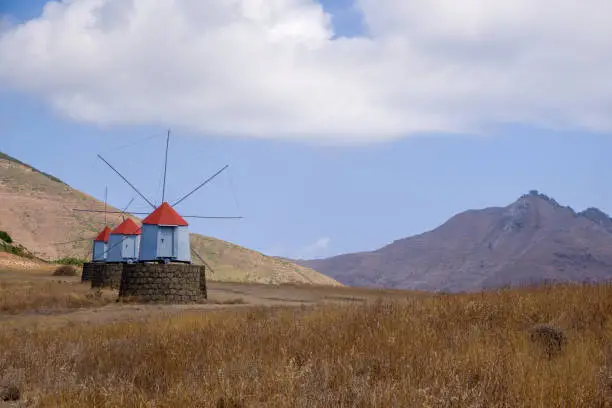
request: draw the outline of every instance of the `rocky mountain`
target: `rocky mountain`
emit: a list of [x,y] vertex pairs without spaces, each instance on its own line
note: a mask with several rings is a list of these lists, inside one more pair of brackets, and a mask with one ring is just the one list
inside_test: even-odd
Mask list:
[[546,281],[568,282],[600,281],[612,278],[612,220],[606,213],[594,208],[577,212],[534,190],[507,206],[465,211],[453,217],[436,229],[419,235],[398,240],[375,251],[342,255],[320,260],[296,261],[303,265],[311,267],[348,285],[456,292],[535,283]]
[[[76,190],[53,176],[40,171],[5,154],[0,153],[0,231],[8,232],[16,244],[26,248],[36,256],[48,260],[54,260],[65,257],[87,258],[91,247],[91,240],[104,228],[104,213],[73,212],[73,208],[104,210],[104,204],[93,197]],[[264,283],[305,283],[327,285],[339,285],[338,282],[311,269],[288,261],[266,256],[255,251],[214,238],[191,234],[192,247],[203,257],[213,270],[209,277],[215,280],[244,281]],[[122,219],[116,214],[108,214],[109,225],[118,225]],[[120,211],[115,208],[109,207],[109,211]],[[198,264],[198,259],[194,256],[194,262]],[[131,217],[138,222],[139,218]]]

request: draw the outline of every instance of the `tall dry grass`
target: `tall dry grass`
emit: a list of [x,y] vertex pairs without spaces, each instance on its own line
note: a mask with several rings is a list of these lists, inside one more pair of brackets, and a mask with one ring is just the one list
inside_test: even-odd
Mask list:
[[[471,295],[445,295],[348,306],[325,306],[314,309],[288,310],[252,309],[191,314],[142,322],[116,323],[104,326],[82,325],[60,329],[0,329],[0,371],[7,381],[18,383],[26,399],[41,407],[418,407],[605,407],[612,401],[612,285],[593,286],[567,286]],[[529,329],[539,323],[553,324],[565,332],[567,343],[560,354],[549,359],[538,344],[530,342]]]
[[113,302],[116,297],[103,292],[90,290],[90,285],[73,282],[49,281],[36,280],[30,281],[0,281],[0,314],[16,314],[24,312],[43,312],[47,311],[99,306]]

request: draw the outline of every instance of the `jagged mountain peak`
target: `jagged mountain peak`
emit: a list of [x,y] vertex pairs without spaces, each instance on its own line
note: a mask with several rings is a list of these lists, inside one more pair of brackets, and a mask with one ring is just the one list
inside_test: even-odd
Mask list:
[[592,207],[577,214],[571,207],[563,206],[554,199],[536,190],[532,190],[506,206],[464,211],[454,216],[437,228],[419,235],[400,239],[375,251],[343,255],[326,259],[301,262],[346,284],[424,290],[467,291],[548,280],[569,281],[598,281],[612,278],[612,220],[602,211]]
[[608,214],[597,208],[593,207],[590,207],[578,213],[578,215],[586,218],[600,225],[608,227],[612,227],[612,220]]

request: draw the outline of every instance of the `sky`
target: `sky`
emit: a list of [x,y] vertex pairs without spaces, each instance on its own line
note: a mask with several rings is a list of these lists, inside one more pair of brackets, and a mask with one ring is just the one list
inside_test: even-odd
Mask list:
[[612,167],[608,152],[612,151],[612,43],[612,4],[607,0],[517,0],[510,2],[431,0],[398,1],[382,0],[156,0],[80,0],[47,2],[43,0],[0,0],[0,150],[58,177],[78,189],[103,200],[106,185],[110,204],[122,208],[133,198],[132,211],[148,211],[147,205],[95,155],[101,154],[149,198],[159,204],[166,130],[171,129],[166,199],[172,203],[228,163],[231,167],[175,208],[184,215],[244,216],[244,220],[191,220],[190,229],[272,255],[299,258],[316,258],[376,249],[397,239],[431,230],[455,214],[468,209],[507,205],[534,188],[579,211],[592,205],[612,214],[612,195],[608,183]]

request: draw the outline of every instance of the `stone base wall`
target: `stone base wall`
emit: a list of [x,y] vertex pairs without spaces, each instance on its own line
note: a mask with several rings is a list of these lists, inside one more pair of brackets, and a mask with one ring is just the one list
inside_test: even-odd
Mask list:
[[201,296],[205,299],[207,299],[207,286],[206,281],[205,266],[201,264],[200,269],[200,292]]
[[82,271],[81,282],[88,282],[93,274],[93,270],[94,270],[96,264],[94,263],[84,263],[83,266]]
[[92,288],[104,288],[119,289],[124,265],[119,263],[113,264],[104,263],[102,264],[94,264],[93,272],[90,279]]
[[[99,281],[101,278],[102,271],[105,267],[106,265],[107,264],[99,262],[95,262],[97,263],[89,263],[88,268],[87,266],[88,272],[87,280],[83,280],[84,282],[93,282],[93,280]],[[86,275],[85,274],[85,266],[84,269],[83,275]],[[93,283],[91,283],[91,284],[93,288]]]
[[204,266],[188,264],[152,264],[141,263],[137,264],[123,264],[123,271],[119,293],[119,297],[132,297],[138,300],[148,302],[187,303],[196,302],[207,298],[206,283]]

